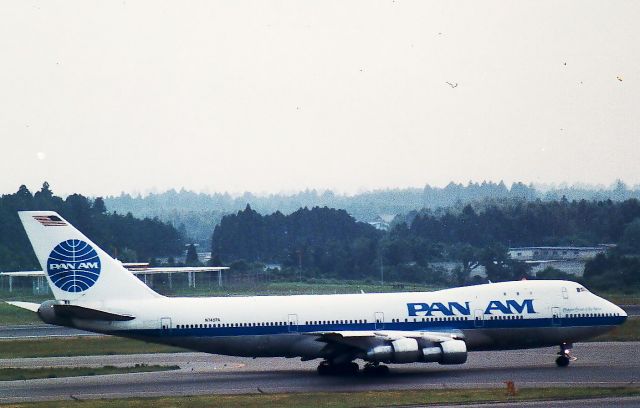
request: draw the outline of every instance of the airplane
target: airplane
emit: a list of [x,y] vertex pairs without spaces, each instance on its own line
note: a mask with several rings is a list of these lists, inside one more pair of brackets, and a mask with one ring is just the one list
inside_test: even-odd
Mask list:
[[180,347],[206,353],[237,356],[299,358],[303,361],[321,359],[317,370],[320,375],[355,374],[361,370],[356,360],[364,360],[364,373],[383,374],[389,371],[387,364],[425,363],[464,364],[471,351],[519,349],[560,346],[556,364],[563,368],[576,358],[571,354],[572,344],[602,334],[625,322],[627,315],[620,307],[590,292],[578,283],[556,280],[535,280],[494,283],[448,289],[431,292],[231,297],[165,297],[155,292],[54,211],[23,211],[19,215],[55,298],[41,304],[15,301],[7,303],[33,311],[46,323]]

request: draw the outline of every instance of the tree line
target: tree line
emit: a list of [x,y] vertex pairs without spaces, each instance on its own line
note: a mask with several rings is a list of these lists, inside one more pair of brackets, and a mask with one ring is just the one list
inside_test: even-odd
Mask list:
[[[304,270],[307,276],[346,279],[376,279],[384,270],[389,280],[460,284],[469,283],[472,271],[479,266],[484,266],[487,277],[493,281],[516,279],[529,276],[529,265],[511,259],[508,255],[508,246],[534,246],[618,244],[618,248],[604,258],[631,284],[639,274],[633,268],[640,254],[640,231],[640,206],[637,199],[621,201],[570,201],[565,198],[556,201],[512,201],[473,204],[434,211],[427,208],[408,217],[399,217],[389,232],[380,231],[365,223],[358,222],[345,211],[325,207],[303,208],[289,215],[278,212],[268,215],[261,215],[249,206],[235,214],[225,216],[213,232],[211,247],[214,261],[229,263],[240,260],[251,262],[278,263],[295,275],[295,270]],[[605,271],[602,259],[598,259],[588,264],[584,276],[602,286],[601,277]],[[437,264],[452,261],[458,265],[448,274]],[[546,277],[560,277],[556,271],[548,270]]]
[[412,212],[422,208],[435,209],[463,206],[469,203],[499,200],[558,201],[564,196],[570,201],[589,200],[604,201],[608,199],[622,201],[633,198],[640,199],[640,186],[630,187],[619,181],[607,188],[591,186],[538,186],[517,182],[507,185],[503,182],[482,181],[464,184],[452,182],[443,187],[426,185],[422,188],[383,189],[351,195],[343,195],[330,191],[307,190],[288,195],[280,194],[258,195],[247,192],[236,197],[226,193],[198,193],[182,189],[144,195],[123,194],[104,198],[107,209],[121,213],[131,212],[136,217],[157,217],[179,228],[184,225],[182,232],[188,234],[189,239],[202,245],[210,245],[211,232],[223,216],[241,211],[248,204],[261,214],[270,214],[278,211],[289,214],[301,208],[326,207],[343,209],[360,221],[369,222]]
[[313,270],[325,276],[344,278],[360,278],[367,272],[375,253],[377,242],[381,234],[369,224],[358,222],[344,210],[331,209],[326,207],[303,208],[288,215],[277,212],[264,216],[260,214],[247,205],[245,209],[235,214],[223,217],[219,225],[215,227],[212,239],[212,259],[219,257],[223,261],[243,260],[281,263],[288,266]]
[[54,195],[48,183],[45,182],[40,190],[32,194],[24,184],[13,194],[0,195],[0,270],[8,271],[30,269],[38,269],[39,265],[18,216],[17,212],[23,210],[49,210],[56,211],[104,250],[123,261],[146,261],[154,257],[180,253],[183,248],[183,239],[174,227],[155,218],[136,219],[129,213],[125,215],[108,212],[103,199],[99,197],[92,200],[80,194],[72,194],[64,199]]

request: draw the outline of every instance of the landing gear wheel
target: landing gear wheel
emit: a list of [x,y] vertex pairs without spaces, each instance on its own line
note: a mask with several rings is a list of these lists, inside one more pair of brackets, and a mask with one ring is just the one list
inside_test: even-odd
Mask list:
[[363,371],[365,374],[372,375],[381,375],[381,376],[389,374],[389,370],[388,366],[377,364],[367,363],[364,367]]
[[376,374],[379,375],[384,376],[389,374],[389,367],[385,365],[378,365],[376,368]]
[[318,374],[323,375],[354,375],[358,374],[359,370],[359,366],[356,362],[352,362],[337,364],[332,364],[327,361],[321,362],[317,368]]
[[571,361],[577,360],[577,358],[572,356],[571,352],[572,344],[566,343],[562,343],[560,346],[560,350],[558,353],[558,358],[556,359],[556,363],[558,367],[564,367],[568,366]]
[[570,358],[568,356],[562,355],[561,355],[555,361],[558,367],[566,367],[568,366],[570,362]]
[[360,368],[358,364],[354,362],[347,363],[346,372],[353,375],[359,374]]
[[331,374],[332,372],[332,367],[327,361],[323,361],[318,365],[317,370],[318,374],[322,376]]

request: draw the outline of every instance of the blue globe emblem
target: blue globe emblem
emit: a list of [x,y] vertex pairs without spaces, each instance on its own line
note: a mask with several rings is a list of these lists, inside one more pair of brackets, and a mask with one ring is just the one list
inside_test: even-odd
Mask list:
[[68,292],[82,292],[88,289],[94,285],[100,275],[101,267],[100,259],[96,251],[87,243],[81,240],[75,239],[71,239],[62,242],[55,247],[50,254],[47,263],[47,273],[52,282],[59,288]]

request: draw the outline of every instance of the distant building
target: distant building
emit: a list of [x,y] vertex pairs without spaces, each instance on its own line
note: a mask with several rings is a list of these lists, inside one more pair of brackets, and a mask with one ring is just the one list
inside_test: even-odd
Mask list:
[[602,245],[594,247],[572,247],[568,246],[556,247],[525,247],[509,248],[509,254],[512,259],[522,261],[586,261],[606,252],[610,245]]
[[375,219],[367,223],[375,227],[376,229],[384,231],[388,231],[390,228],[391,223],[395,217],[395,215],[385,214],[380,214],[382,215],[377,215]]
[[383,221],[373,221],[367,223],[375,227],[376,229],[384,231],[388,231],[390,227],[389,224]]

